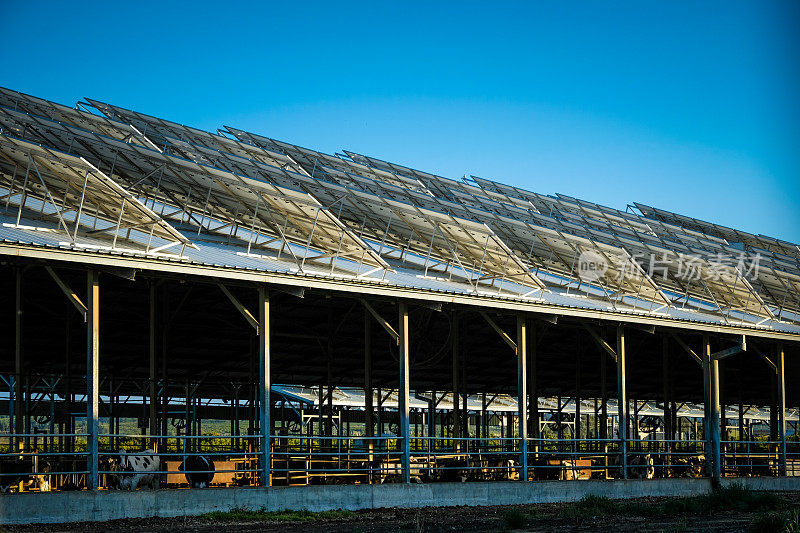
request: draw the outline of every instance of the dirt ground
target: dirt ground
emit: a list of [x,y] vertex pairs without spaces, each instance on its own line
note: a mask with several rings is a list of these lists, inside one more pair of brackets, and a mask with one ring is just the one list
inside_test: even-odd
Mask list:
[[[208,519],[203,517],[130,519],[98,523],[79,523],[6,527],[3,531],[11,533],[47,532],[98,532],[115,531],[138,532],[208,532],[217,531],[295,533],[324,531],[337,533],[342,532],[450,532],[457,531],[486,532],[508,531],[565,532],[611,531],[615,533],[644,532],[748,532],[756,516],[756,512],[726,511],[710,514],[678,514],[666,516],[645,516],[590,515],[570,516],[568,504],[533,504],[516,506],[460,507],[409,509],[383,509],[358,511],[343,519],[293,522],[263,520],[253,521]],[[800,507],[800,493],[780,493],[791,509]],[[629,501],[647,506],[662,503],[666,499],[650,498]],[[514,514],[525,516],[525,524],[521,526],[508,517]]]

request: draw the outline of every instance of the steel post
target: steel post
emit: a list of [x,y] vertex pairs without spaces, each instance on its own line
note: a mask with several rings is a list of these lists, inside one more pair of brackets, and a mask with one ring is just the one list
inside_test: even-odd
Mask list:
[[704,403],[706,418],[704,425],[706,448],[706,460],[710,467],[710,472],[713,484],[718,485],[721,475],[720,423],[719,382],[719,362],[711,358],[711,347],[708,335],[704,335],[702,357],[704,380]]
[[258,342],[259,346],[259,414],[261,449],[260,458],[261,462],[260,477],[261,486],[269,486],[271,482],[271,450],[270,427],[271,407],[270,390],[271,386],[270,345],[270,305],[269,294],[265,287],[261,286],[258,290],[259,314]]
[[780,464],[779,471],[781,476],[787,476],[787,450],[786,427],[786,398],[784,348],[782,344],[778,344],[776,361],[778,388],[778,429],[780,444]]
[[409,376],[410,350],[409,316],[407,302],[400,300],[399,305],[399,358],[399,370],[398,405],[400,421],[402,480],[406,483],[410,483],[410,439],[409,416],[410,374]]
[[90,270],[87,275],[87,370],[86,374],[87,388],[87,463],[87,489],[94,490],[99,489],[99,350],[99,277],[98,272]]
[[[460,392],[460,386],[459,379],[461,370],[459,364],[459,328],[458,313],[454,312],[452,318],[452,371],[453,393],[452,399],[453,419],[453,428],[452,435],[454,439],[461,437],[460,404],[459,400]],[[454,449],[459,452],[461,448],[459,440],[454,440]]]
[[528,381],[527,344],[528,340],[527,329],[528,325],[526,319],[521,315],[517,315],[517,377],[518,384],[517,388],[518,408],[518,427],[520,446],[520,478],[523,482],[528,480],[528,428],[527,417],[528,409],[527,405],[528,397]]
[[[149,320],[149,394],[150,398],[149,413],[149,430],[151,436],[158,434],[157,412],[156,367],[157,326],[156,297],[157,289],[155,281],[150,283]],[[151,444],[154,450],[158,450],[156,439],[151,439]]]
[[628,420],[628,405],[626,385],[626,352],[624,328],[621,325],[617,327],[617,373],[618,397],[618,426],[620,443],[621,463],[624,479],[628,478],[628,453],[627,438]]
[[[11,431],[18,434],[23,433],[23,410],[24,404],[22,396],[22,330],[22,268],[19,267],[15,269],[15,371],[13,393],[13,408],[14,427]],[[14,438],[14,445],[15,451],[18,444],[18,439]]]

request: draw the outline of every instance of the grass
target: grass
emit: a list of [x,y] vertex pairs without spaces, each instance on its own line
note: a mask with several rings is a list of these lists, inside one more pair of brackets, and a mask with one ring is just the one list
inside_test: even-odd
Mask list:
[[749,533],[795,533],[800,532],[800,510],[795,509],[784,512],[763,512],[758,514],[751,523],[749,529]]
[[503,522],[506,527],[512,529],[517,529],[521,528],[526,524],[527,520],[527,515],[518,509],[513,509],[513,508],[506,511],[503,516]]
[[[659,517],[682,517],[683,521],[677,525],[676,531],[686,530],[688,516],[721,512],[744,512],[755,513],[750,529],[754,533],[781,531],[785,533],[800,533],[800,517],[797,510],[786,510],[787,502],[776,494],[749,490],[740,485],[731,485],[725,488],[717,489],[707,494],[684,498],[672,498],[658,502],[614,500],[601,496],[587,496],[577,502],[562,507],[553,517],[577,521],[593,518],[614,516]],[[212,521],[288,522],[307,522],[350,519],[358,516],[354,511],[338,510],[317,512],[288,510],[269,512],[264,509],[258,510],[236,508],[226,512],[217,511],[201,515],[201,519]],[[505,530],[522,528],[540,516],[536,508],[513,508],[506,509],[501,517]],[[416,522],[417,530],[423,530],[419,515]]]
[[259,510],[255,510],[244,508],[235,508],[229,511],[216,511],[200,515],[200,518],[209,521],[243,521],[266,522],[311,522],[323,520],[338,520],[352,518],[356,516],[356,512],[344,510],[336,510],[315,512],[300,510],[266,511],[264,507]]
[[723,511],[764,512],[781,510],[786,506],[786,502],[776,494],[749,490],[740,485],[735,484],[728,487],[717,489],[708,494],[687,498],[673,498],[661,503],[649,503],[638,501],[619,501],[600,496],[588,496],[577,502],[564,508],[560,513],[560,517],[577,520],[590,517],[619,515],[652,517],[657,516],[670,516],[690,514],[706,514]]

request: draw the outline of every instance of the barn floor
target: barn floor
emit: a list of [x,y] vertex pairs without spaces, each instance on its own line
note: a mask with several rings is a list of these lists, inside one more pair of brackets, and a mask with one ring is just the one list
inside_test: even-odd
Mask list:
[[563,504],[544,504],[509,506],[488,506],[409,509],[382,509],[340,513],[331,519],[325,515],[295,516],[290,513],[270,513],[250,519],[235,515],[209,515],[198,517],[174,518],[130,519],[96,523],[79,523],[9,527],[4,531],[13,532],[133,531],[140,532],[207,532],[228,529],[283,533],[325,531],[335,532],[460,531],[490,532],[501,531],[525,531],[548,532],[553,531],[678,532],[695,532],[776,531],[776,519],[800,508],[800,492],[764,493],[749,493],[699,501],[698,498],[643,498],[620,501],[592,500]]

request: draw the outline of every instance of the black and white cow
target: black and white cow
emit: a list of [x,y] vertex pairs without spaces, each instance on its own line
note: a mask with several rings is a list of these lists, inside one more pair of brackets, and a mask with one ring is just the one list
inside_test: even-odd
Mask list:
[[141,452],[129,453],[125,450],[119,450],[119,459],[109,468],[113,473],[110,478],[116,481],[116,488],[132,491],[144,486],[148,486],[154,489],[158,474],[153,473],[159,471],[160,461],[159,456],[152,450],[146,450]]
[[672,465],[671,469],[673,477],[679,477],[698,478],[704,476],[705,461],[705,457],[701,455],[678,455],[676,454],[672,456]]
[[192,455],[185,457],[183,461],[179,467],[179,471],[185,472],[185,476],[191,488],[205,488],[210,486],[215,474],[215,467],[213,462],[209,457]]
[[[629,452],[627,457],[628,475],[628,479],[653,479],[655,476],[655,462],[650,454],[633,453]],[[608,466],[615,469],[612,472],[613,477],[619,478],[623,478],[622,465],[622,454],[610,456]]]
[[655,476],[655,470],[654,461],[650,453],[642,454],[629,455],[628,460],[629,466],[628,470],[629,478],[636,479],[653,479]]

